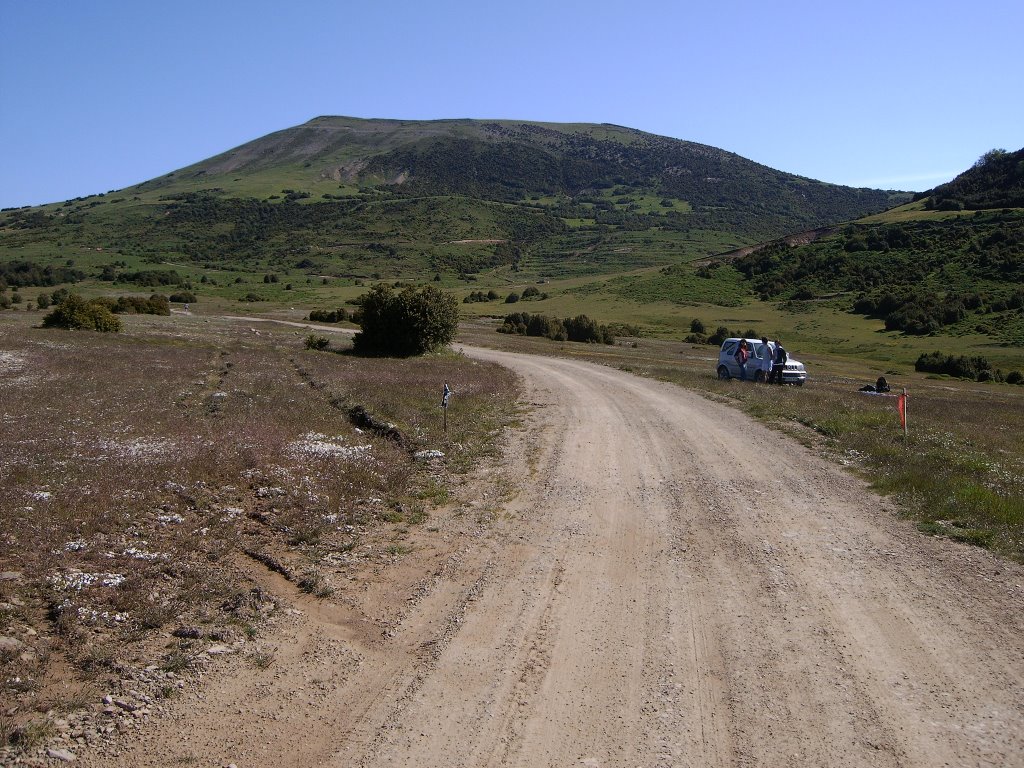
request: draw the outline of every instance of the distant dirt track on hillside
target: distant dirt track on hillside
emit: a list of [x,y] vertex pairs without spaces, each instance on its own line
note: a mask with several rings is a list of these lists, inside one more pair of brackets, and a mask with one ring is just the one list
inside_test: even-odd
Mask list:
[[352,610],[293,594],[302,611],[281,629],[280,652],[269,670],[236,665],[229,673],[209,676],[203,699],[182,697],[178,713],[150,726],[130,750],[89,765],[170,765],[194,755],[202,765],[275,766],[856,766],[1024,766],[1024,569],[967,546],[920,535],[859,480],[743,414],[680,388],[582,362],[466,348],[466,354],[508,366],[521,375],[532,415],[509,447],[505,471],[518,489],[500,518],[473,535],[446,537],[448,548],[397,628],[385,638],[367,630]]

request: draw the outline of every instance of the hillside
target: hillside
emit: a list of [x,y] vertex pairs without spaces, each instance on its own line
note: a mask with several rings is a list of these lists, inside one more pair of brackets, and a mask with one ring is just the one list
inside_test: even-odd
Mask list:
[[451,120],[422,122],[323,117],[270,135],[162,177],[120,191],[0,214],[0,260],[62,258],[100,249],[114,261],[187,263],[198,266],[343,277],[428,279],[436,273],[456,276],[496,268],[535,278],[611,273],[633,268],[674,264],[804,229],[838,223],[883,210],[909,198],[909,194],[835,186],[776,171],[720,149],[610,125],[577,125],[498,121]]
[[952,181],[919,196],[924,198],[927,210],[981,210],[997,208],[1024,207],[1024,149],[1011,153],[1004,150],[993,150],[982,157],[972,168],[958,176]]
[[[715,209],[723,216],[759,229],[789,231],[818,223],[835,222],[889,207],[893,201],[891,193],[826,184],[776,171],[720,149],[612,125],[574,125],[524,122],[459,120],[418,122],[321,117],[301,126],[275,133],[173,174],[139,185],[139,189],[181,188],[181,182],[211,182],[225,187],[252,175],[270,177],[302,167],[301,181],[320,184],[329,180],[365,187],[382,187],[411,196],[453,195],[513,203],[548,197],[577,198],[615,189],[612,198],[647,193],[690,204],[691,213]],[[755,222],[773,216],[779,221]],[[268,195],[278,191],[270,185]]]
[[1005,343],[1024,343],[1024,207],[1024,150],[1013,153],[998,151],[987,153],[978,163],[953,181],[919,196],[915,203],[838,228],[806,245],[779,240],[757,247],[731,263],[765,300],[799,301],[828,299],[844,309],[883,321],[885,329],[913,334],[981,334]]

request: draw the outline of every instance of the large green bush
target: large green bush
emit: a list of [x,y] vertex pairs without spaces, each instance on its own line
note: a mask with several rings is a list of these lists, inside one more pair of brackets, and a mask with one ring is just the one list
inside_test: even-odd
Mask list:
[[361,331],[354,336],[354,347],[357,354],[380,356],[407,356],[420,354],[448,345],[454,339],[458,323],[458,303],[454,296],[431,286],[417,288],[408,286],[397,292],[389,286],[380,283],[360,298],[361,312],[360,322]]
[[945,374],[956,377],[977,380],[989,380],[994,377],[988,360],[981,356],[956,356],[936,351],[931,353],[922,353],[915,363],[915,371]]
[[349,312],[344,308],[340,308],[333,310],[312,310],[309,314],[309,320],[315,322],[336,323],[345,321],[349,319]]
[[544,337],[559,341],[566,341],[613,344],[616,330],[622,330],[632,335],[639,335],[639,329],[633,326],[623,326],[615,328],[599,324],[585,315],[562,319],[556,318],[549,318],[542,314],[512,313],[505,316],[503,325],[497,330],[502,333]]
[[87,301],[77,294],[69,294],[48,314],[43,318],[43,326],[70,329],[77,329],[94,330],[104,332],[119,332],[122,328],[121,320],[113,314],[107,306],[101,302],[95,301]]

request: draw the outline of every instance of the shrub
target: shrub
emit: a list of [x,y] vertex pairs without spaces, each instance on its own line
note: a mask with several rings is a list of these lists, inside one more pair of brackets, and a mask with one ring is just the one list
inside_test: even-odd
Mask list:
[[993,379],[993,373],[990,365],[986,358],[979,356],[971,357],[947,355],[938,351],[921,355],[915,363],[915,371],[945,374],[956,377],[982,381]]
[[66,267],[42,266],[34,262],[21,260],[8,262],[0,265],[0,285],[6,285],[13,288],[33,286],[51,286],[62,283],[73,283],[85,278],[84,272]]
[[173,303],[197,303],[197,297],[192,292],[179,292],[170,294],[169,301]]
[[719,346],[728,338],[732,335],[728,328],[724,326],[719,326],[713,334],[707,337],[707,343],[712,345]]
[[[602,343],[610,344],[614,343],[615,330],[605,325],[599,325],[585,315],[567,319],[549,318],[541,314],[533,315],[523,312],[506,315],[502,326],[497,329],[500,333],[515,334],[548,338],[559,341],[567,341]],[[638,329],[626,326],[631,331],[638,331]]]
[[1008,373],[1005,380],[1007,384],[1011,384],[1018,385],[1024,382],[1024,375],[1019,370],[1015,370]]
[[454,296],[429,285],[419,288],[408,286],[396,293],[393,288],[379,283],[368,293],[360,297],[362,330],[354,336],[354,349],[359,354],[389,356],[406,356],[420,354],[448,345],[454,339],[458,322],[458,305]]
[[567,336],[570,341],[605,343],[610,344],[614,343],[614,338],[606,326],[598,326],[597,322],[584,315],[579,315],[574,318],[564,320]]
[[690,322],[690,327],[691,333],[696,334],[706,334],[706,328],[703,322],[699,318],[695,318]]
[[887,330],[901,331],[913,335],[924,335],[938,332],[944,326],[953,324],[965,318],[969,309],[980,309],[984,304],[986,298],[976,293],[965,295],[950,293],[942,297],[927,291],[887,291],[874,295],[862,295],[853,303],[853,312],[883,319]]
[[122,328],[122,322],[102,302],[94,301],[87,301],[76,294],[70,294],[58,304],[54,310],[44,317],[42,326],[70,329],[77,329],[94,330],[104,332],[119,332]]
[[141,270],[139,271],[121,273],[117,278],[123,281],[131,282],[144,287],[151,287],[171,285],[184,285],[186,281],[184,277],[179,274],[174,270]]
[[513,292],[506,295],[505,303],[509,304],[519,302],[520,298],[519,294]]
[[315,334],[309,334],[306,338],[304,343],[306,349],[315,350],[325,350],[330,345],[329,339],[323,336]]
[[170,315],[170,308],[168,298],[160,294],[153,294],[148,298],[120,296],[115,301],[106,298],[94,299],[95,302],[102,303],[115,314],[139,314]]
[[349,312],[343,308],[339,308],[334,310],[312,310],[309,314],[309,320],[315,322],[336,323],[345,321],[349,319]]

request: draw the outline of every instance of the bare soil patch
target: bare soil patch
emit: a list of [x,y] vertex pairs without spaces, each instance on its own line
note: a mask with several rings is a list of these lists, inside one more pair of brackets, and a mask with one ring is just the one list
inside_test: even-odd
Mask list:
[[[296,606],[309,604],[337,626],[350,622],[361,639],[389,632],[430,567],[422,540],[441,536],[431,514],[457,498],[465,470],[490,451],[511,397],[512,378],[503,369],[447,354],[413,361],[364,360],[304,350],[301,331],[268,323],[255,335],[247,323],[189,316],[127,318],[125,334],[72,333],[31,328],[29,313],[5,313],[0,328],[0,415],[5,435],[0,447],[0,695],[0,761],[46,762],[51,747],[101,762],[190,690],[203,691],[207,677],[236,661],[272,670],[276,652],[260,642]],[[349,415],[355,406],[403,436],[401,442],[353,424]],[[439,405],[443,382],[450,382],[458,398],[445,435]]]

